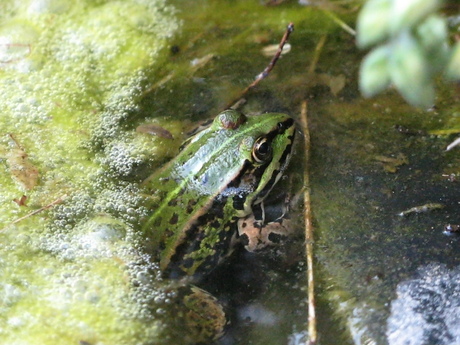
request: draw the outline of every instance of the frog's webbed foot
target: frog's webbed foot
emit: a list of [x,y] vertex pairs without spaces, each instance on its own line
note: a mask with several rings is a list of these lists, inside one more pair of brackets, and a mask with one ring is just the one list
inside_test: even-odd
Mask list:
[[251,252],[259,251],[267,247],[285,243],[287,239],[293,236],[295,232],[295,227],[290,218],[289,215],[293,209],[297,208],[302,199],[303,189],[293,195],[289,194],[277,196],[279,202],[273,206],[264,206],[264,202],[253,206],[252,213],[238,221],[238,231],[239,241],[243,243],[245,249]]
[[238,231],[239,239],[243,244],[246,250],[253,252],[258,251],[268,246],[272,246],[280,243],[284,239],[291,235],[293,228],[291,225],[291,220],[287,218],[286,214],[289,208],[285,204],[282,210],[282,214],[271,221],[265,222],[266,215],[263,203],[261,203],[259,210],[238,221]]

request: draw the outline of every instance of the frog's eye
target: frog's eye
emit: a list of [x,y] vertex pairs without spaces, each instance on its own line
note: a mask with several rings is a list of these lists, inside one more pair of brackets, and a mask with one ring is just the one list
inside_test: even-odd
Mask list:
[[258,163],[264,163],[271,159],[272,154],[272,150],[271,143],[266,137],[261,137],[256,140],[256,141],[253,147],[252,155],[254,160]]

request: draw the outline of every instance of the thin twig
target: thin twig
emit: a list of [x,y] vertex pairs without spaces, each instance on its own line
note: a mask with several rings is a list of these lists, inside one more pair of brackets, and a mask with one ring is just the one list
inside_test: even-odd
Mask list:
[[[305,227],[306,249],[307,272],[308,292],[308,325],[309,345],[314,345],[317,341],[317,334],[315,300],[313,261],[313,232],[310,195],[309,176],[307,167],[304,168],[304,217]],[[305,100],[301,106],[301,113],[300,122],[304,136],[305,154],[307,163],[310,150],[310,136],[308,128],[307,109],[307,103]]]
[[4,231],[6,228],[32,216],[42,212],[62,202],[67,198],[67,197],[66,193],[60,197],[56,199],[49,204],[42,207],[26,215],[15,220],[4,227],[5,228],[0,229],[0,232]]
[[327,35],[322,35],[316,46],[313,54],[313,58],[311,60],[309,68],[307,74],[309,79],[315,70],[321,54],[323,48],[326,41]]
[[281,55],[284,46],[288,40],[290,35],[294,30],[294,24],[290,23],[287,28],[280,42],[277,50],[274,56],[270,62],[267,66],[261,73],[257,75],[254,81],[247,87],[241,93],[237,98],[233,100],[227,105],[226,109],[230,108],[243,97],[262,80],[266,78],[269,74],[276,64],[278,60]]
[[325,13],[337,24],[344,30],[348,33],[353,36],[356,36],[356,31],[347,24],[342,20],[338,17],[332,12],[328,10],[325,10]]

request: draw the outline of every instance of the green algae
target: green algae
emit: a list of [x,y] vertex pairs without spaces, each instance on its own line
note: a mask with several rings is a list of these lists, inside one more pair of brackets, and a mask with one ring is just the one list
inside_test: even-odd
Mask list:
[[[145,138],[129,138],[120,131],[121,122],[135,109],[148,79],[153,77],[165,55],[167,41],[178,27],[172,8],[165,5],[164,1],[82,1],[74,3],[57,1],[1,2],[3,19],[0,29],[1,60],[0,65],[0,106],[2,115],[0,121],[0,185],[1,223],[0,276],[2,292],[0,330],[2,344],[48,344],[81,343],[132,344],[162,342],[164,322],[154,316],[149,300],[164,300],[164,293],[158,289],[136,289],[132,287],[132,277],[142,277],[149,282],[148,266],[135,249],[136,242],[131,226],[145,210],[134,207],[139,199],[136,186],[128,182],[117,183],[105,171],[112,171],[111,176],[127,174],[133,166],[148,159],[164,160],[164,149],[150,150],[152,143]],[[27,198],[19,202],[23,194]]]

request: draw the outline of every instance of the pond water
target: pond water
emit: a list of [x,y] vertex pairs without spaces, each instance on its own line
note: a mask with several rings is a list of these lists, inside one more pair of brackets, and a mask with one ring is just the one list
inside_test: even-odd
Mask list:
[[[435,135],[456,125],[457,96],[451,85],[439,84],[436,107],[427,111],[409,107],[395,92],[389,91],[375,99],[363,100],[357,88],[358,66],[364,54],[355,47],[354,37],[332,20],[329,11],[351,25],[356,13],[349,8],[325,2],[305,6],[289,1],[277,6],[265,6],[260,2],[234,1],[230,2],[204,1],[197,6],[177,0],[180,17],[184,20],[183,34],[189,43],[177,43],[181,47],[201,52],[200,56],[215,54],[212,61],[197,73],[198,80],[208,86],[199,86],[199,94],[212,94],[203,105],[194,94],[189,104],[195,114],[221,108],[262,70],[269,59],[262,54],[262,48],[277,43],[285,25],[294,21],[295,30],[290,39],[291,51],[282,57],[270,76],[248,95],[244,111],[284,111],[298,119],[302,101],[308,102],[308,115],[310,123],[311,147],[309,166],[315,231],[315,253],[317,278],[319,339],[322,344],[351,343],[399,344],[394,325],[404,324],[394,301],[401,297],[400,290],[407,280],[414,279],[434,265],[455,269],[458,265],[459,236],[443,232],[446,224],[459,224],[458,173],[458,152],[445,150],[454,137]],[[414,330],[412,345],[425,343],[431,328],[445,335],[452,333],[446,321],[440,320]],[[293,339],[305,329],[297,323],[282,337]],[[411,319],[430,319],[429,315],[414,311]],[[433,287],[434,295],[447,300],[446,292]],[[423,300],[415,290],[414,301],[423,309]],[[256,337],[265,337],[265,330],[255,328]],[[439,343],[447,343],[451,336],[439,336]],[[305,308],[303,303],[293,309],[293,315]],[[270,338],[282,332],[276,328],[270,332]],[[288,280],[288,285],[306,283]],[[278,338],[271,343],[283,343]],[[249,343],[260,343],[250,338]],[[450,298],[457,298],[455,292]]]

